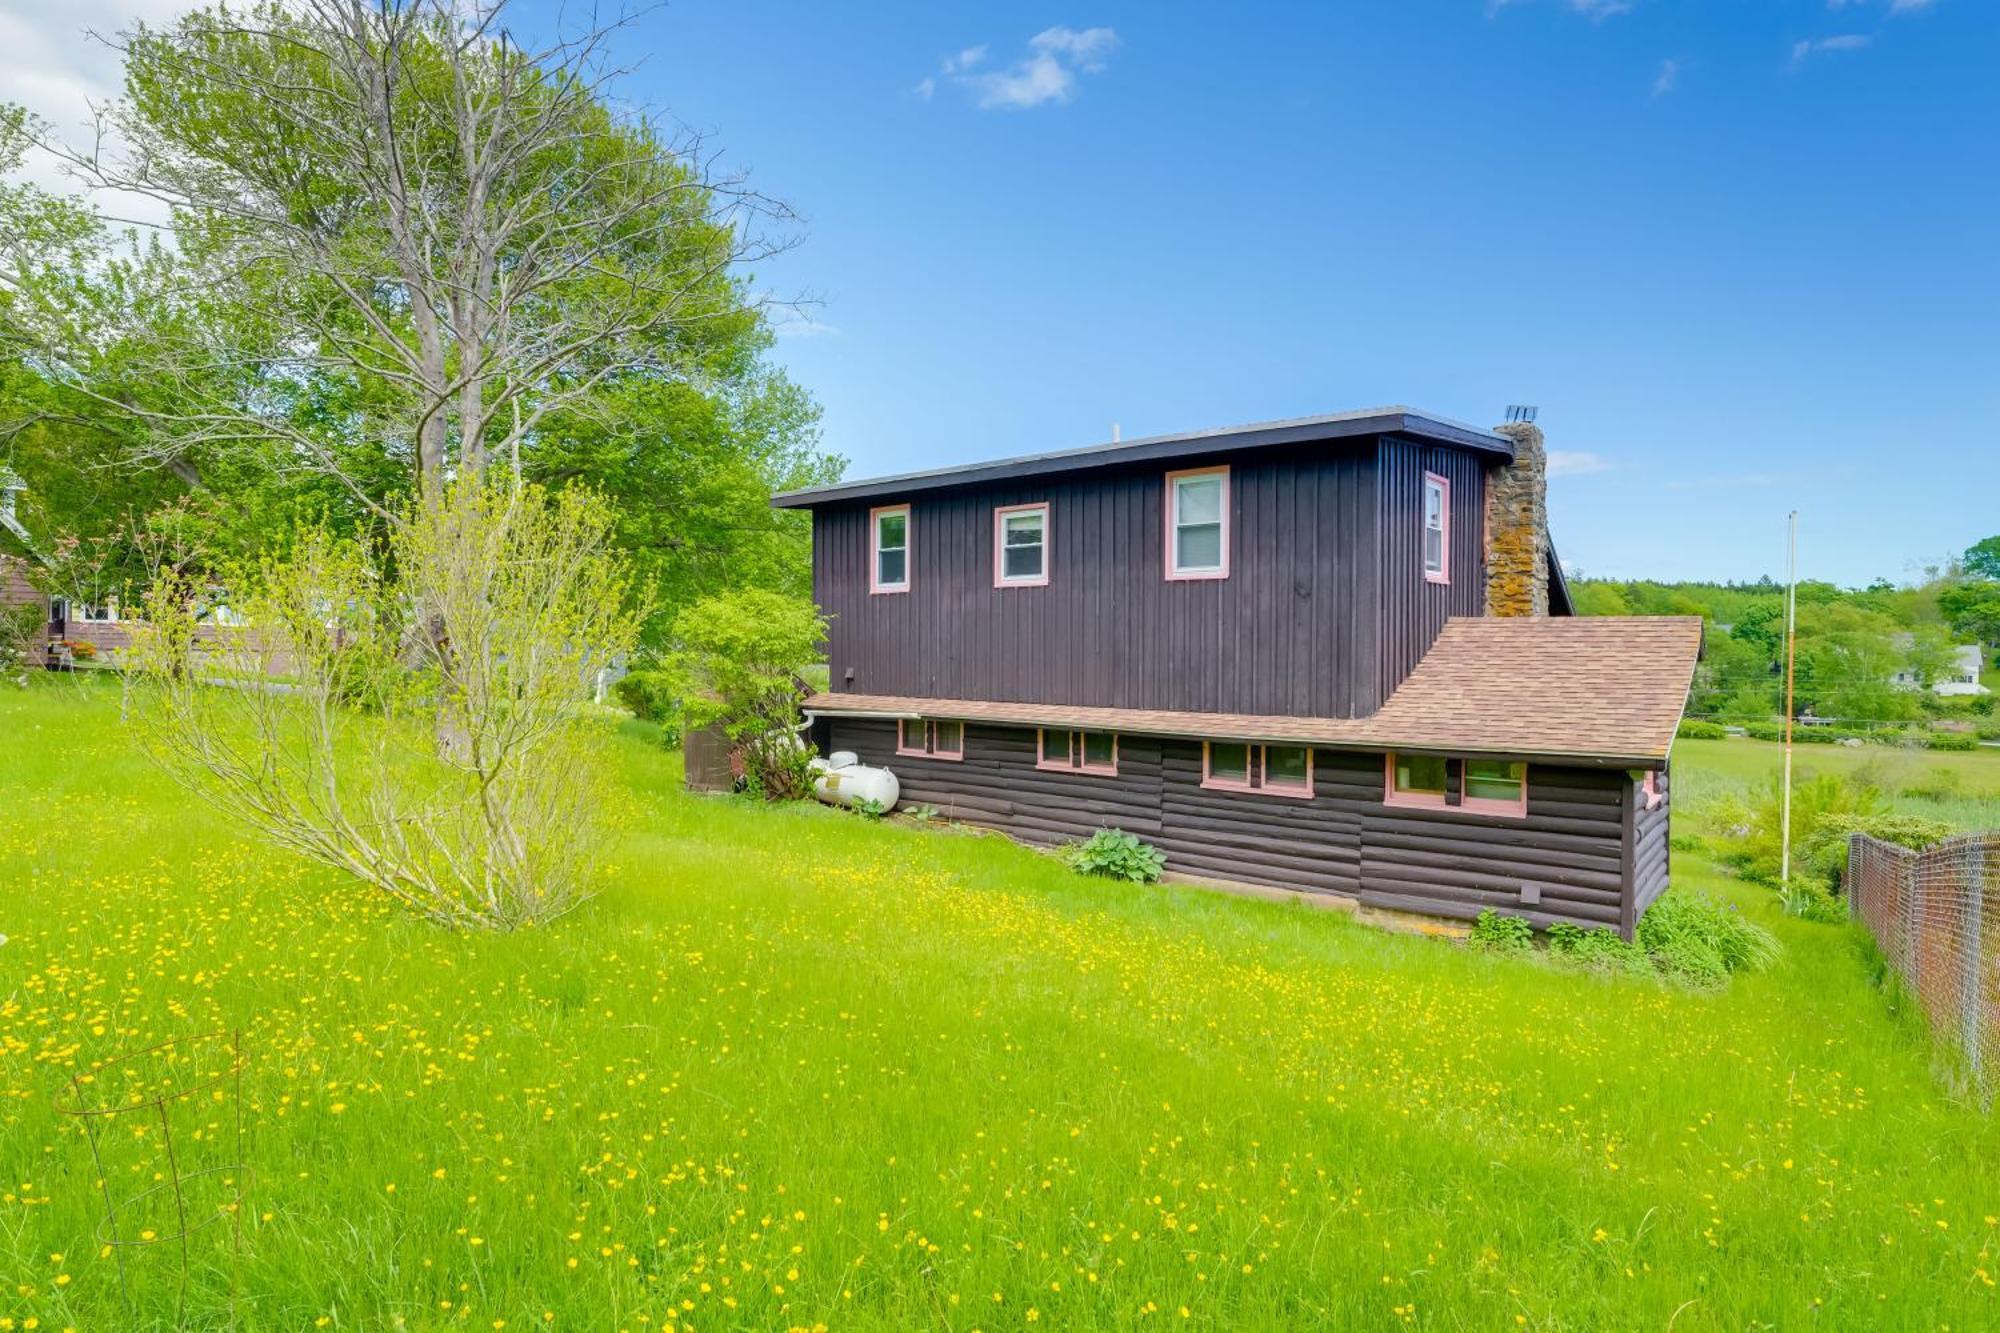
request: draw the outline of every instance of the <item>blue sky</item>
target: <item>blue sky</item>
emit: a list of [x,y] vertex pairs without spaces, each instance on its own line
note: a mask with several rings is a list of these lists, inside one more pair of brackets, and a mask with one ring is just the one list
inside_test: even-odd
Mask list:
[[[1103,441],[1116,421],[1127,436],[1401,402],[1482,424],[1531,402],[1565,468],[1552,485],[1556,536],[1565,561],[1589,573],[1686,577],[1781,573],[1785,511],[1800,508],[1804,572],[1845,582],[1904,577],[2000,527],[2000,4],[1990,0],[1474,0],[1252,7],[1105,3],[868,5],[675,0],[623,36],[629,98],[712,134],[725,159],[806,215],[800,246],[755,275],[771,291],[820,299],[779,344],[778,357],[825,407],[825,439],[862,475]],[[65,71],[73,25],[178,8],[185,0],[75,0],[58,21],[36,0],[0,0],[0,28],[43,82]],[[556,0],[516,0],[529,26]]]

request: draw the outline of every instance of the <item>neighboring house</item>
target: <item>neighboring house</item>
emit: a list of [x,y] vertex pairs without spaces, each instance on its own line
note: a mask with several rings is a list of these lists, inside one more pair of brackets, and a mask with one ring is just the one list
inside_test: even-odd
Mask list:
[[[31,562],[39,560],[40,556],[17,512],[18,497],[26,488],[19,476],[0,464],[0,609],[28,605],[48,608],[49,600],[28,578]],[[38,659],[44,654],[50,637],[48,618],[45,614],[43,628],[30,646],[30,654]]]
[[[1950,664],[1932,680],[1929,689],[1938,696],[1978,696],[1992,692],[1980,681],[1984,662],[1984,650],[1979,644],[1953,645]],[[1890,682],[1897,688],[1915,690],[1923,688],[1917,672],[1907,669],[1896,671]],[[1903,633],[1892,636],[1893,645],[1900,652],[1906,653],[1914,646],[1914,635]]]
[[1159,846],[1178,875],[1342,895],[1368,906],[1465,919],[1489,907],[1538,921],[1611,926],[1625,933],[1668,882],[1668,755],[1701,644],[1699,618],[1574,618],[1546,529],[1546,465],[1540,430],[1523,423],[1486,431],[1397,408],[1149,439],[786,493],[773,504],[813,512],[815,598],[829,618],[830,689],[805,704],[825,744],[897,771],[904,799],[1045,844],[1119,826]]
[[33,651],[38,655],[48,653],[52,644],[64,663],[70,660],[68,646],[88,642],[96,654],[94,661],[109,665],[131,642],[132,622],[123,616],[115,596],[99,604],[74,603],[62,597],[52,597],[40,591],[28,577],[29,568],[45,558],[18,517],[17,500],[26,487],[17,474],[0,465],[0,606],[34,604],[46,608],[45,626]]

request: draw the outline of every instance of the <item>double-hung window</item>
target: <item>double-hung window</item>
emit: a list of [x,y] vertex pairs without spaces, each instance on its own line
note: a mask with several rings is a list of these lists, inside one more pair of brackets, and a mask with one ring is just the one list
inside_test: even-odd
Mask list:
[[899,721],[897,755],[957,761],[964,759],[964,723],[959,721],[908,718]]
[[1118,743],[1116,733],[1096,731],[1042,729],[1038,736],[1037,768],[1046,770],[1071,771],[1114,777],[1117,773]]
[[876,594],[909,592],[910,586],[910,505],[904,504],[873,509],[870,514],[870,592]]
[[1423,476],[1422,499],[1422,555],[1424,575],[1427,582],[1449,583],[1449,479],[1427,471]]
[[1312,748],[1304,746],[1223,742],[1204,743],[1203,787],[1305,799],[1313,795]]
[[1166,577],[1170,580],[1224,579],[1228,577],[1230,542],[1230,473],[1227,466],[1167,473],[1166,482],[1165,551]]
[[[1392,752],[1385,757],[1385,803],[1391,805],[1457,809],[1463,812],[1525,818],[1527,811],[1527,765],[1520,761],[1473,758],[1453,759],[1443,756]],[[1457,800],[1451,799],[1453,769],[1458,777]]]
[[1045,586],[1049,581],[1050,539],[1050,505],[1046,502],[995,508],[994,514],[994,587]]

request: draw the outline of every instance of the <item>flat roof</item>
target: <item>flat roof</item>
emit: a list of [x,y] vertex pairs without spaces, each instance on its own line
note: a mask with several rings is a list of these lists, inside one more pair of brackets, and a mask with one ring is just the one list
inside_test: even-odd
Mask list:
[[776,508],[798,508],[1135,463],[1175,460],[1197,455],[1381,435],[1399,435],[1421,441],[1463,448],[1510,462],[1514,457],[1514,442],[1504,435],[1403,406],[1393,406],[1157,436],[833,484],[778,493],[770,502]]

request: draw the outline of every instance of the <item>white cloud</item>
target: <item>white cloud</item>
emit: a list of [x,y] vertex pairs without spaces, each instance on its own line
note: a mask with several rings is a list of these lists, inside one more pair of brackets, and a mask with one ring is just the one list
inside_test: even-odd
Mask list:
[[[1563,7],[1594,22],[1629,12],[1634,8],[1636,0],[1562,0]],[[1487,18],[1492,19],[1510,5],[1517,4],[1522,0],[1487,0],[1485,11]]]
[[1814,56],[1825,53],[1857,51],[1868,47],[1873,39],[1867,34],[1843,34],[1817,39],[1801,40],[1794,43],[1789,64],[1792,69],[1798,69]]
[[920,99],[927,101],[933,97],[935,92],[935,80],[927,76],[918,82],[913,90]]
[[[65,0],[58,6],[43,0],[0,0],[0,85],[0,101],[19,103],[50,124],[57,138],[74,143],[86,143],[91,132],[92,109],[122,94],[122,56],[88,34],[93,31],[109,38],[139,22],[161,27],[195,6],[193,0]],[[36,154],[24,166],[22,177],[45,187],[74,192],[78,187],[49,156]],[[163,222],[165,210],[145,199],[100,199],[106,211]]]
[[1586,451],[1550,450],[1546,454],[1548,473],[1552,476],[1576,476],[1593,474],[1612,470],[1615,465],[1597,453]]
[[1892,15],[1917,13],[1925,11],[1932,7],[1934,0],[1892,0],[1889,11]]
[[1676,58],[1666,58],[1661,61],[1651,88],[1651,95],[1656,98],[1666,95],[1675,88],[1683,63]]
[[1024,57],[1003,69],[972,71],[985,61],[988,51],[984,45],[969,47],[943,62],[941,73],[968,89],[982,109],[1027,109],[1071,100],[1081,74],[1101,71],[1118,40],[1113,29],[1104,26],[1078,30],[1058,24],[1031,37]]

